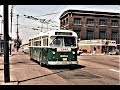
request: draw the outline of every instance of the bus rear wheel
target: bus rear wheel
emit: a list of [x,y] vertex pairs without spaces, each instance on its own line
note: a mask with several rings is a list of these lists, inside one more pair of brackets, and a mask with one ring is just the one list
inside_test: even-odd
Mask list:
[[39,63],[41,67],[44,67],[44,64],[40,61]]

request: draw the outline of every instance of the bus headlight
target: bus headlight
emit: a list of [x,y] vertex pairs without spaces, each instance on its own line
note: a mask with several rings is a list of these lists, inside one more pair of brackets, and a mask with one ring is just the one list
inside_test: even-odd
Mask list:
[[72,51],[73,54],[76,54],[74,53],[76,52]]
[[56,54],[54,53],[56,52],[52,51],[53,54]]

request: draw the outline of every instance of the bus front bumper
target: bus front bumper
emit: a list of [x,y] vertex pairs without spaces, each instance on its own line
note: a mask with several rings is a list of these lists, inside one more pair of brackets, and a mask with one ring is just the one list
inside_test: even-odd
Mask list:
[[67,65],[74,64],[78,64],[78,61],[48,61],[48,65]]

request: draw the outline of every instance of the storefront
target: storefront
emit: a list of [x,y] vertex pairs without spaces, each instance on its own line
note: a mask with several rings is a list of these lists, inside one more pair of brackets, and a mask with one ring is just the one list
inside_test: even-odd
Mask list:
[[116,48],[117,44],[116,46],[116,41],[114,40],[104,40],[100,39],[98,40],[83,40],[79,41],[78,46],[79,46],[79,50],[81,50],[85,53],[94,53],[92,54],[99,53],[108,53],[112,51]]

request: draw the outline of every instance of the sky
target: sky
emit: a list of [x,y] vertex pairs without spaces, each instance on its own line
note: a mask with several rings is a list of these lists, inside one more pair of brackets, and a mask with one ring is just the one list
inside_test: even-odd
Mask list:
[[[23,44],[28,43],[28,39],[34,36],[39,34],[41,30],[42,25],[43,26],[42,30],[46,31],[48,27],[48,30],[53,29],[59,29],[60,23],[60,22],[59,18],[62,13],[66,10],[71,9],[81,10],[94,11],[107,12],[111,12],[120,13],[120,5],[13,5],[13,10],[12,8],[13,13],[12,24],[12,32],[9,30],[9,35],[13,37],[11,38],[16,38],[17,25],[17,15],[19,15],[18,20],[18,27],[19,35],[22,40]],[[1,22],[3,19],[3,5],[0,5],[0,15],[2,15],[2,17],[0,17],[0,29],[0,33],[3,33],[3,23],[1,23]],[[11,27],[11,9],[12,5],[9,5],[9,28]],[[31,16],[38,19],[38,20],[31,18],[27,16]],[[46,23],[44,24],[41,23],[42,20],[45,20]]]

